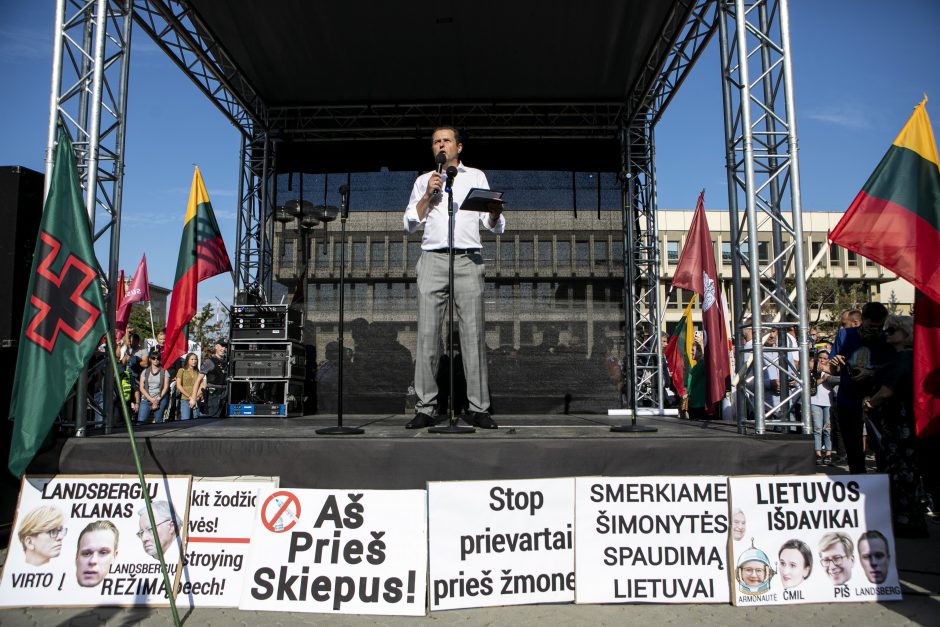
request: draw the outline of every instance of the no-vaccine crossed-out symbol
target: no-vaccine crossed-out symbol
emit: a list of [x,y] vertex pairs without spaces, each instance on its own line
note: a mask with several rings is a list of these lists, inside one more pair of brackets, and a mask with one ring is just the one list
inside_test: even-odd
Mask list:
[[265,528],[274,533],[280,533],[288,531],[296,525],[301,513],[301,505],[297,496],[288,491],[282,490],[270,494],[263,504],[261,511],[261,521]]

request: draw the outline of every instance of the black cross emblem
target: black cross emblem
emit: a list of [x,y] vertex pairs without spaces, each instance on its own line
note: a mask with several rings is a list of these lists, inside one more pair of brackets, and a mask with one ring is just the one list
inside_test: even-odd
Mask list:
[[40,235],[41,245],[40,256],[42,260],[37,267],[33,290],[30,296],[30,304],[38,310],[28,325],[25,336],[51,354],[61,331],[76,343],[82,342],[95,325],[102,312],[82,296],[87,287],[96,277],[96,272],[80,259],[70,253],[57,277],[50,267],[58,257],[62,244],[46,231]]

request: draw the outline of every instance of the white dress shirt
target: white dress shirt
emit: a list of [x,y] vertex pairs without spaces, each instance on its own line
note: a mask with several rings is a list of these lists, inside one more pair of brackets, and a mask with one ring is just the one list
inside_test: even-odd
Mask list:
[[[453,184],[454,215],[454,249],[482,248],[479,232],[479,223],[495,234],[503,234],[505,227],[505,217],[501,214],[494,228],[489,226],[489,213],[458,210],[472,188],[490,189],[484,173],[480,170],[468,167],[460,163],[457,168],[458,172]],[[423,221],[418,218],[417,205],[426,192],[432,172],[428,172],[416,178],[403,221],[405,230],[409,233],[413,233],[423,224],[424,230],[421,248],[425,250],[434,250],[448,247],[448,226],[447,193],[443,190],[441,200],[435,205],[429,205],[428,213]]]

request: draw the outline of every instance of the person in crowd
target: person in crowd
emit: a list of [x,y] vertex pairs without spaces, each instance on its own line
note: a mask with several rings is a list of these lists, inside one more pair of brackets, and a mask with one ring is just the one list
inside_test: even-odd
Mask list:
[[189,420],[198,416],[198,406],[197,401],[199,394],[196,386],[200,378],[198,356],[194,353],[190,353],[185,356],[183,366],[176,371],[175,384],[179,399],[179,412],[180,420]]
[[882,533],[876,530],[870,530],[861,534],[857,543],[858,552],[862,567],[866,577],[872,584],[883,584],[887,579],[890,563],[890,553],[887,539]]
[[[171,549],[178,534],[183,525],[182,520],[167,501],[162,500],[152,502],[152,509],[158,537],[164,555]],[[139,530],[136,534],[141,541],[144,551],[152,558],[159,559],[148,515],[146,508],[142,508],[138,511],[139,525]]]
[[76,579],[81,587],[93,587],[99,585],[107,575],[114,560],[118,554],[119,531],[114,524],[106,520],[99,520],[88,524],[79,535],[76,551]]
[[862,325],[862,311],[858,309],[852,309],[850,310],[844,310],[840,316],[840,328],[856,328]]
[[829,577],[834,585],[842,585],[848,582],[851,578],[854,565],[854,543],[848,535],[842,532],[829,532],[822,536],[818,544],[820,562]]
[[828,373],[829,365],[829,353],[825,351],[818,351],[810,361],[811,375],[811,412],[813,428],[816,463],[821,464],[831,465],[833,461],[830,415],[831,400],[830,395],[831,387],[828,383],[830,377]]
[[205,417],[216,418],[223,418],[226,412],[227,386],[228,370],[229,366],[227,356],[227,342],[221,339],[214,341],[212,352],[208,358],[204,359],[200,371],[201,375],[196,388],[202,393],[206,410],[202,412]]
[[861,324],[856,327],[841,328],[838,332],[830,359],[830,372],[841,375],[837,400],[839,428],[848,459],[849,471],[853,474],[862,474],[866,472],[863,431],[862,399],[871,394],[875,371],[889,361],[893,352],[882,336],[882,331],[889,312],[880,302],[869,302],[861,310]]
[[926,519],[923,506],[924,496],[922,475],[918,465],[918,440],[916,436],[913,411],[913,320],[912,316],[889,315],[885,323],[885,340],[894,351],[894,357],[874,375],[874,393],[864,398],[862,404],[869,418],[875,442],[877,467],[879,471],[888,473],[890,478],[892,508],[895,535],[899,537],[927,537]]
[[746,517],[743,511],[739,508],[733,512],[732,521],[732,536],[735,541],[742,541],[746,533]]
[[120,339],[119,343],[115,350],[119,364],[126,366],[130,358],[140,347],[140,337],[135,331],[134,326],[129,326],[126,330],[124,334]]
[[782,545],[778,553],[778,570],[783,588],[787,589],[799,586],[812,572],[813,558],[810,548],[802,541],[795,539],[790,539]]
[[411,430],[433,425],[439,390],[435,378],[441,354],[441,326],[448,300],[449,252],[454,254],[454,302],[461,340],[461,347],[470,411],[468,422],[482,429],[498,428],[491,416],[484,329],[485,323],[483,301],[484,269],[479,230],[481,225],[496,234],[504,233],[505,220],[500,207],[494,206],[490,212],[457,211],[472,188],[488,189],[489,185],[483,171],[465,166],[460,160],[463,145],[458,131],[451,127],[440,127],[433,131],[431,139],[432,154],[439,160],[442,168],[455,167],[458,173],[453,183],[454,217],[453,252],[449,240],[448,194],[444,188],[444,177],[440,171],[427,172],[416,179],[403,219],[404,229],[411,234],[423,226],[422,251],[416,267],[418,298],[416,361],[414,383],[417,398],[415,417],[405,426]]
[[41,506],[32,510],[24,516],[18,530],[18,536],[24,552],[24,561],[31,566],[42,566],[61,554],[62,542],[67,533],[67,529],[64,525],[64,516],[60,510],[52,506]]
[[164,414],[167,406],[169,385],[170,379],[167,372],[161,366],[161,353],[155,349],[147,355],[147,367],[141,372],[138,389],[140,394],[140,403],[138,413],[138,424],[145,424],[152,421],[158,423],[163,422]]

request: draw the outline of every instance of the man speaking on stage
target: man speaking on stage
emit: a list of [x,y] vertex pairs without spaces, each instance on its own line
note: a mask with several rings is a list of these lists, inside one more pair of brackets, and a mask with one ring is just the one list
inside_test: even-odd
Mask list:
[[460,163],[460,154],[463,148],[459,132],[453,127],[439,127],[432,132],[431,146],[438,168],[416,178],[404,218],[404,229],[411,234],[423,225],[422,251],[416,267],[418,293],[417,338],[415,375],[416,415],[406,426],[409,430],[423,428],[433,424],[438,395],[436,373],[442,351],[441,328],[448,299],[449,254],[447,193],[444,188],[444,171],[453,166],[457,173],[452,182],[454,222],[454,291],[455,317],[459,322],[459,333],[470,415],[464,420],[482,429],[497,429],[489,413],[490,407],[487,372],[483,301],[484,271],[479,228],[480,223],[494,234],[504,233],[506,219],[496,205],[491,212],[457,211],[472,188],[490,189],[484,172]]

